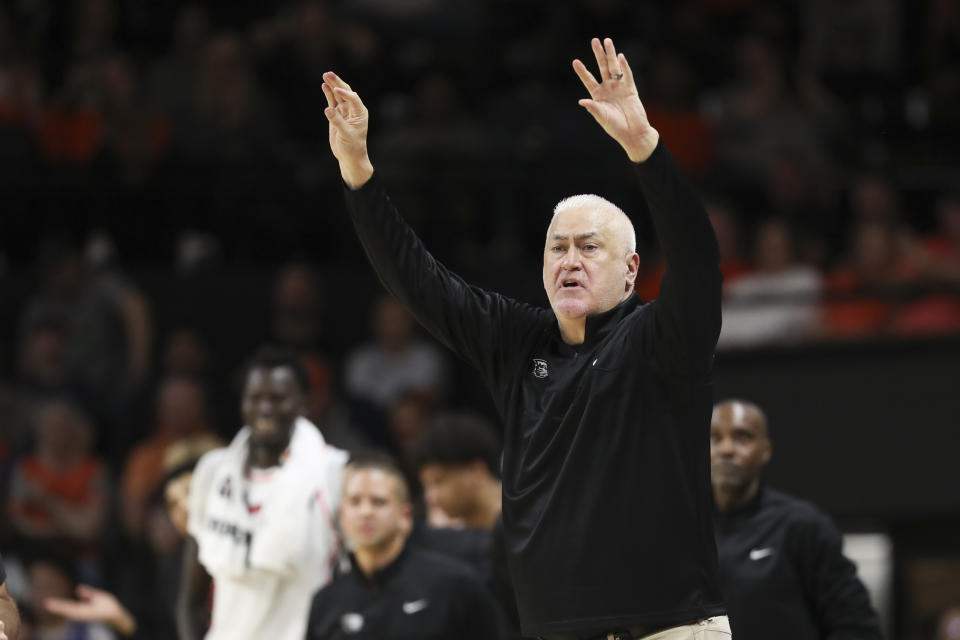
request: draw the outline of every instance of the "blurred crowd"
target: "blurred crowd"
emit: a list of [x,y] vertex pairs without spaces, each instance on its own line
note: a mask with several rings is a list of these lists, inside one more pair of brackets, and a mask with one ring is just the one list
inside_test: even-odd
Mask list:
[[[141,619],[141,632],[169,638],[181,539],[166,508],[165,480],[186,461],[230,438],[240,425],[238,377],[244,349],[268,340],[298,349],[311,375],[308,414],[331,442],[351,450],[375,445],[404,458],[436,410],[463,398],[453,366],[439,347],[418,337],[413,320],[391,298],[370,299],[369,339],[350,344],[324,329],[323,319],[350,308],[352,325],[365,325],[363,300],[322,301],[323,276],[333,266],[366,269],[342,211],[339,177],[327,147],[320,73],[333,68],[357,88],[373,114],[372,152],[414,227],[458,269],[470,274],[492,263],[537,265],[549,207],[580,180],[638,212],[643,268],[638,292],[654,299],[663,269],[622,159],[575,105],[580,89],[568,61],[588,54],[589,37],[611,35],[634,64],[651,120],[703,194],[722,249],[725,301],[721,349],[821,340],[960,333],[960,162],[952,142],[960,131],[960,0],[780,0],[703,0],[643,2],[592,0],[547,5],[527,0],[328,0],[194,3],[166,0],[3,0],[0,11],[0,279],[26,281],[22,305],[0,309],[9,329],[0,352],[0,479],[5,510],[0,539],[10,590],[23,599],[79,581],[120,591]],[[215,334],[255,306],[239,284],[222,300],[190,279],[252,263],[269,273],[268,327],[243,344],[224,345]],[[170,322],[172,306],[203,305],[219,312],[218,322]],[[158,266],[184,295],[160,295],[136,274]],[[26,617],[42,624],[46,614],[25,605]]]
[[[378,168],[396,183],[395,196],[428,243],[441,237],[456,268],[533,259],[540,249],[543,219],[565,184],[593,186],[642,215],[643,207],[623,174],[622,160],[574,106],[579,90],[569,64],[594,34],[614,34],[634,64],[651,120],[713,205],[725,256],[731,309],[763,308],[754,321],[728,327],[721,344],[733,346],[774,337],[957,332],[960,322],[956,288],[960,277],[960,165],[950,141],[960,128],[960,4],[955,0],[860,0],[855,2],[727,0],[633,3],[622,0],[584,0],[546,9],[533,2],[406,0],[318,0],[265,3],[88,0],[0,2],[0,181],[5,191],[5,214],[0,221],[0,262],[9,271],[31,264],[50,229],[60,229],[132,265],[163,264],[185,269],[211,262],[273,262],[304,252],[320,263],[360,263],[355,243],[325,239],[350,236],[339,199],[340,182],[327,148],[321,73],[334,68],[357,87],[373,114],[372,148]],[[647,293],[655,294],[659,273],[652,233],[641,227]]]

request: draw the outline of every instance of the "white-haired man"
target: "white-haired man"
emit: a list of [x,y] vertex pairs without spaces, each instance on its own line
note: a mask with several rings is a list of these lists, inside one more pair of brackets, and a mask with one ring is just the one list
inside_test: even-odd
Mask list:
[[729,638],[720,589],[713,535],[708,433],[712,402],[711,375],[713,352],[720,327],[720,280],[717,245],[705,211],[647,119],[629,65],[610,40],[591,42],[601,76],[598,81],[578,59],[572,65],[591,96],[578,101],[629,156],[651,213],[668,264],[659,299],[644,306],[632,292],[639,262],[628,217],[610,203],[596,196],[579,196],[561,203],[545,237],[542,278],[552,309],[538,308],[469,286],[434,260],[391,204],[367,154],[368,113],[358,95],[333,72],[324,75],[331,148],[338,161],[355,230],[383,284],[433,335],[481,370],[505,423],[502,506],[507,553],[524,635],[546,638]]

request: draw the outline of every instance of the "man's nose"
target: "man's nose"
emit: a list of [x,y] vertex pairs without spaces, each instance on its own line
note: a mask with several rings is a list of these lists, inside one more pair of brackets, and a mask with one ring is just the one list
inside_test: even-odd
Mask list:
[[722,455],[729,456],[733,454],[733,443],[731,438],[722,438],[714,444],[715,453]]
[[580,265],[580,255],[578,250],[575,246],[571,246],[565,253],[560,266],[565,269],[579,269]]

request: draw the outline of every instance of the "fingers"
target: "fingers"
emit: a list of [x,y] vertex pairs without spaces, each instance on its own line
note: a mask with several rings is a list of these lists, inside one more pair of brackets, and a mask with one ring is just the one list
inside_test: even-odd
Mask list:
[[590,99],[580,99],[578,102],[579,105],[584,107],[599,123],[600,117],[598,105],[594,100]]
[[337,101],[333,91],[331,87],[324,82],[321,86],[322,90],[327,102],[328,107],[333,108],[337,105]]
[[591,47],[595,56],[598,66],[601,79],[604,80],[609,77],[609,67],[608,67],[606,54],[603,46],[598,38],[593,38],[591,41]]
[[338,87],[348,91],[352,88],[335,73],[331,71],[323,73],[322,77],[325,82],[332,87]]
[[594,90],[599,84],[594,77],[586,67],[578,58],[573,61],[573,67],[575,72],[582,82],[587,90],[592,95]]
[[334,87],[333,93],[339,104],[341,103],[345,103],[351,113],[358,113],[362,111],[364,107],[363,103],[358,94],[348,89],[344,89],[340,87]]
[[623,74],[621,67],[612,39],[608,38],[604,39],[603,47],[604,57],[607,66],[608,76],[611,79],[620,79]]
[[624,54],[620,53],[618,56],[621,71],[625,74],[623,80],[630,84],[630,85],[634,85],[634,77],[630,66]]
[[100,592],[99,590],[91,586],[84,584],[79,584],[76,588],[76,593],[79,598],[83,600],[88,600],[92,598]]
[[76,603],[69,599],[49,597],[44,600],[44,606],[46,610],[52,613],[66,617],[70,617],[75,613],[76,607]]

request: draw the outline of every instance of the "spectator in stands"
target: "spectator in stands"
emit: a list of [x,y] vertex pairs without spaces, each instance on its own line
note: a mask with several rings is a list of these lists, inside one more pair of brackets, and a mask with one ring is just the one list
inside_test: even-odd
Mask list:
[[414,390],[425,392],[436,398],[442,394],[444,377],[444,362],[442,354],[434,345],[416,337],[414,322],[407,311],[391,296],[383,295],[377,300],[373,320],[374,341],[361,346],[350,354],[346,363],[345,383],[348,393],[355,399],[368,401],[382,410],[386,410],[402,393]]
[[855,227],[852,234],[850,252],[843,262],[830,272],[826,280],[826,288],[830,295],[825,305],[824,316],[826,335],[836,337],[855,337],[874,336],[888,331],[900,292],[897,287],[914,279],[917,274],[916,267],[900,253],[901,240],[891,223],[877,220],[864,220]]
[[118,270],[107,267],[95,269],[85,262],[78,249],[67,241],[55,239],[44,247],[40,261],[43,289],[27,303],[24,319],[41,315],[59,318],[66,331],[64,361],[69,382],[79,390],[85,403],[105,429],[111,458],[119,458],[128,445],[130,430],[126,428],[131,406],[135,401],[150,367],[153,330],[149,305],[146,296]]
[[117,177],[126,184],[139,185],[146,183],[155,167],[162,159],[171,145],[171,125],[168,118],[148,107],[142,95],[139,78],[131,60],[122,55],[111,55],[98,65],[98,81],[100,92],[99,108],[102,116],[102,148],[100,152],[100,160],[108,171],[108,177]]
[[716,198],[706,200],[705,206],[717,239],[720,255],[720,270],[724,277],[723,286],[728,287],[740,276],[746,273],[751,269],[749,263],[743,255],[742,241],[742,226],[738,211],[731,202]]
[[85,580],[96,582],[100,579],[101,542],[109,511],[111,490],[107,470],[103,462],[91,452],[92,426],[79,408],[67,401],[59,400],[46,402],[38,411],[36,430],[37,442],[35,452],[21,459],[13,469],[9,508],[12,525],[25,543],[54,543],[70,557]]
[[900,193],[894,186],[890,178],[879,173],[864,172],[854,178],[849,189],[850,207],[854,225],[860,222],[877,222],[895,227],[901,225],[904,219]]
[[226,163],[236,166],[256,166],[275,162],[279,156],[281,130],[248,58],[245,42],[238,36],[224,33],[211,38],[205,49],[195,78],[191,111],[184,129],[177,137],[177,142],[188,156],[201,164],[214,164]]
[[718,345],[725,348],[781,342],[794,342],[810,337],[819,327],[818,303],[821,291],[821,276],[816,270],[797,259],[793,232],[785,221],[770,218],[759,225],[754,243],[754,270],[741,276],[724,289],[723,323]]
[[937,228],[935,234],[924,241],[924,248],[928,255],[928,262],[925,269],[925,276],[940,281],[952,283],[960,283],[960,192],[942,195],[937,201],[935,206],[936,210]]
[[30,609],[35,617],[32,633],[27,640],[113,640],[115,636],[109,629],[100,623],[92,622],[73,621],[50,611],[46,606],[48,599],[65,599],[73,596],[77,588],[77,575],[70,562],[54,554],[45,554],[31,561],[28,568],[30,600]]
[[760,477],[772,454],[766,417],[760,408],[749,402],[730,400],[715,405],[711,422],[711,451],[712,479],[717,513],[715,520],[721,581],[734,637],[738,640],[784,640],[816,638],[855,638],[859,640],[881,640],[878,618],[852,562],[842,554],[842,538],[828,517],[811,504],[765,486]]
[[782,58],[775,46],[764,38],[750,35],[742,38],[735,47],[737,77],[724,91],[717,123],[718,147],[718,160],[721,169],[732,185],[742,188],[762,184],[769,164],[775,154],[787,149],[803,158],[807,166],[823,169],[830,166],[830,156],[827,152],[828,138],[814,115],[804,110],[790,86],[791,82]]
[[121,514],[126,531],[136,537],[142,537],[146,523],[148,503],[151,495],[159,489],[165,473],[164,460],[169,448],[176,442],[187,439],[196,440],[215,446],[219,443],[209,423],[209,413],[204,390],[196,380],[186,377],[172,377],[162,382],[157,392],[154,430],[152,435],[133,450],[127,460],[121,484]]
[[273,285],[272,326],[272,337],[275,342],[302,351],[312,351],[320,348],[322,304],[321,282],[315,269],[309,264],[302,262],[289,262],[278,271]]

